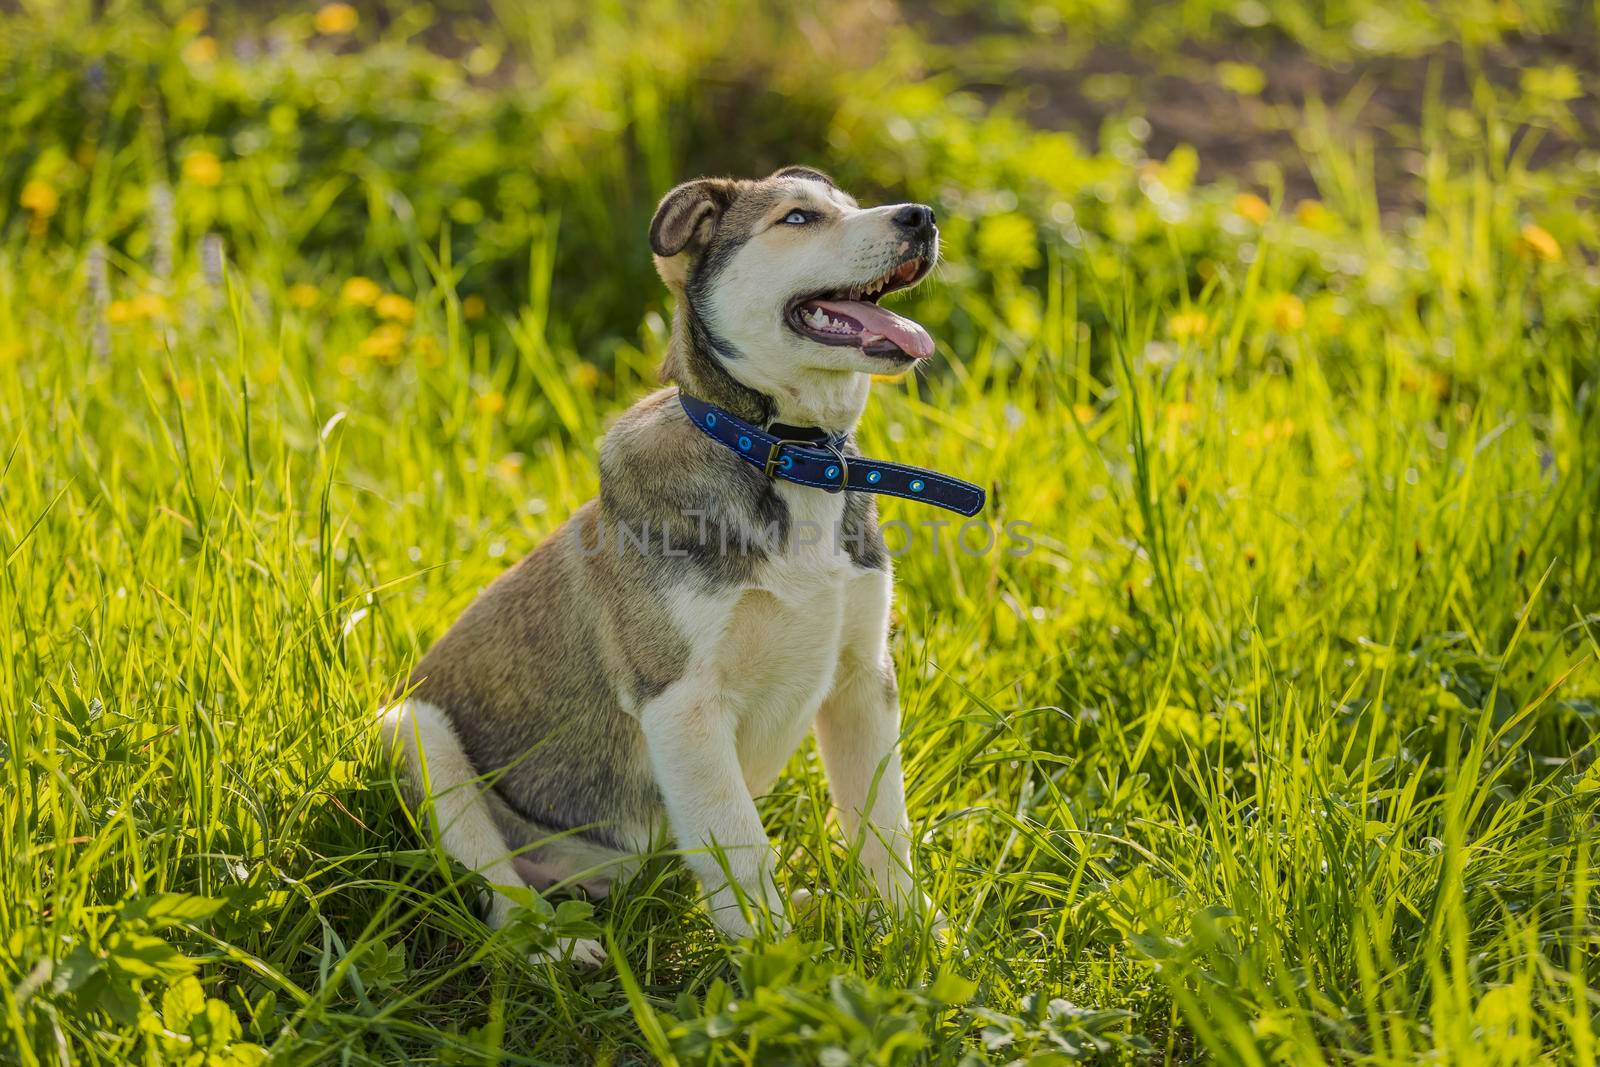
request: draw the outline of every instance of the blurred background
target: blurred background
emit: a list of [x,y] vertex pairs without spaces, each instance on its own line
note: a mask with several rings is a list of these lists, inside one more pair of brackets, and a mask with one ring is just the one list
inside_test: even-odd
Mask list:
[[[1595,7],[1572,0],[1418,2],[1201,0],[1133,4],[1119,0],[776,4],[737,0],[619,3],[122,4],[10,1],[4,11],[0,212],[48,246],[97,241],[132,274],[162,281],[211,234],[215,250],[294,285],[324,272],[411,287],[438,270],[416,248],[448,261],[470,310],[510,311],[549,281],[542,299],[567,309],[549,328],[603,373],[661,302],[641,237],[660,193],[688,175],[756,175],[797,160],[825,166],[863,199],[918,198],[940,206],[951,287],[929,287],[920,308],[959,349],[991,337],[1004,351],[1041,321],[1053,270],[1071,259],[1110,279],[1133,262],[1162,293],[1200,292],[1273,215],[1293,220],[1286,243],[1326,281],[1286,315],[1337,316],[1344,300],[1403,301],[1419,283],[1406,256],[1378,252],[1380,227],[1418,226],[1476,183],[1492,181],[1534,260],[1595,244],[1595,219],[1581,210],[1598,182]],[[1096,295],[1079,286],[1087,329],[1105,325]],[[1595,292],[1591,275],[1571,301],[1587,304]],[[287,242],[297,261],[273,263]]]

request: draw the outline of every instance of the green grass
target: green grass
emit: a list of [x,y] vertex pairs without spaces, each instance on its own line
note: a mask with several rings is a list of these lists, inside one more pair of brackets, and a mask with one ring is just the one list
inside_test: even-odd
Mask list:
[[[861,446],[992,485],[990,521],[1031,523],[1030,554],[918,549],[897,559],[897,635],[910,803],[925,888],[951,921],[948,943],[883,916],[828,821],[827,789],[809,742],[762,808],[790,883],[825,890],[793,938],[725,944],[696,907],[693,879],[664,857],[596,911],[617,964],[591,976],[527,962],[522,950],[557,917],[490,934],[474,914],[475,883],[419,835],[377,742],[373,714],[393,683],[480,589],[596,491],[596,445],[609,419],[654,385],[666,298],[649,278],[643,223],[662,184],[714,164],[691,67],[618,46],[620,15],[601,13],[581,46],[507,28],[508,55],[566,57],[559,77],[462,80],[401,32],[343,54],[299,34],[272,60],[183,58],[193,36],[121,7],[95,25],[3,16],[0,315],[0,1060],[40,1063],[388,1063],[1040,1061],[1595,1064],[1600,1023],[1600,764],[1600,437],[1598,220],[1579,170],[1529,171],[1489,94],[1427,132],[1413,220],[1383,228],[1361,151],[1311,124],[1304,133],[1324,204],[1264,213],[1229,187],[1192,187],[1192,157],[1129,161],[1035,132],[881,56],[848,71],[774,62],[778,93],[741,104],[754,160],[791,149],[864,190],[905,191],[937,202],[951,260],[913,305],[942,346],[925,380],[876,385]],[[583,168],[568,153],[598,112],[613,118],[618,143]],[[712,57],[739,37],[690,34],[668,4],[651,15]],[[321,77],[345,87],[339,108],[300,100]],[[356,272],[410,301],[367,307]],[[30,181],[59,195],[52,211],[18,206]],[[105,62],[103,90],[74,74],[87,56]],[[933,516],[887,500],[884,517],[917,523]]]

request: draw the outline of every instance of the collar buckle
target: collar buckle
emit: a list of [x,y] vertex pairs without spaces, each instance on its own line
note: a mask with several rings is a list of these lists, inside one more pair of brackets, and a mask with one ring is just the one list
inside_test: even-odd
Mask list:
[[771,441],[763,468],[764,475],[770,479],[776,478],[779,469],[786,471],[792,467],[793,461],[792,457],[782,456],[782,452],[785,446],[792,445],[807,447],[811,445],[809,441],[791,438],[779,438]]

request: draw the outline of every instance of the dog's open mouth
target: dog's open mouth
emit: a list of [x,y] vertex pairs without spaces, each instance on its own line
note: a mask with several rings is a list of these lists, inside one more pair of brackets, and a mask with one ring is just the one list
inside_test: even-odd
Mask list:
[[825,344],[857,347],[867,354],[904,362],[931,356],[935,347],[932,338],[920,324],[877,305],[877,301],[889,293],[915,285],[926,274],[930,264],[925,257],[915,255],[879,277],[859,286],[823,292],[796,301],[790,306],[788,314],[791,326],[804,336]]

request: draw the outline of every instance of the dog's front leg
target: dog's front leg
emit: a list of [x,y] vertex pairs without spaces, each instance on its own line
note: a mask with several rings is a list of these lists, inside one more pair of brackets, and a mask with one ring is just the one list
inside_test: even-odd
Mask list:
[[744,908],[774,916],[781,928],[782,909],[772,874],[773,851],[745,781],[736,745],[737,719],[720,695],[689,677],[675,682],[642,709],[640,719],[649,754],[677,844],[707,892],[711,917],[728,936],[746,936],[754,930]]
[[842,827],[853,843],[861,833],[861,860],[874,879],[885,900],[899,909],[923,904],[911,878],[909,825],[899,747],[898,685],[886,647],[873,650],[845,651],[832,689],[821,706],[816,725],[817,738]]

